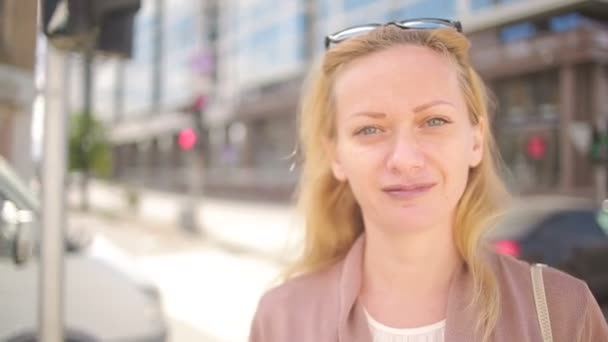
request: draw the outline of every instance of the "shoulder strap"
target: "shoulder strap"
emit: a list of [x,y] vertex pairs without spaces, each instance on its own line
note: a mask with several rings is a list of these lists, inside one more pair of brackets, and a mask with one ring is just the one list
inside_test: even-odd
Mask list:
[[530,267],[535,301],[537,314],[543,340],[543,342],[553,342],[551,323],[547,302],[542,271],[546,265],[542,264],[534,264]]

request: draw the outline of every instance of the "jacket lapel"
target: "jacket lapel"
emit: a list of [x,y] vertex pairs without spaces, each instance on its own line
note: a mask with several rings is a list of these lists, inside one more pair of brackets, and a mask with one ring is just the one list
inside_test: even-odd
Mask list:
[[445,341],[454,342],[468,342],[477,341],[474,331],[477,317],[475,308],[470,305],[470,300],[474,291],[472,278],[466,266],[463,265],[454,275],[449,289],[446,319]]
[[357,300],[361,288],[363,256],[364,250],[364,237],[362,234],[355,242],[345,258],[340,277],[340,302],[338,336],[339,342],[371,342],[372,338],[363,309]]

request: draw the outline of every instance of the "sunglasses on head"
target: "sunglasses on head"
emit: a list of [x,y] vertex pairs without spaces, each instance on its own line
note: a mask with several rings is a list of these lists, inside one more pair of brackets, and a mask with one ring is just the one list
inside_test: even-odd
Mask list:
[[394,25],[403,29],[429,30],[438,29],[454,29],[459,32],[462,32],[462,26],[460,22],[437,18],[417,18],[415,19],[409,19],[401,21],[397,21],[380,24],[375,23],[351,27],[332,34],[325,37],[325,48],[326,50],[339,43],[354,37],[366,34],[381,26]]

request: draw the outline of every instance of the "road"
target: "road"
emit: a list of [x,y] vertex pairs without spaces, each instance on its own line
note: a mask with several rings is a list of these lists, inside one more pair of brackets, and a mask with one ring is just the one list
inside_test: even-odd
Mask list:
[[163,297],[164,308],[170,324],[170,341],[186,342],[191,341],[246,341],[252,316],[260,296],[277,279],[283,263],[264,254],[259,254],[202,238],[178,230],[147,226],[137,221],[98,215],[87,215],[73,212],[69,216],[71,229],[84,229],[94,236],[92,246],[101,253],[124,253],[146,275],[158,285]]

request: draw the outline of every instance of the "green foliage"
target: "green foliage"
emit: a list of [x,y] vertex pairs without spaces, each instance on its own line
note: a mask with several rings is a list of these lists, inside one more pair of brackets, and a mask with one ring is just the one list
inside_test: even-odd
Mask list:
[[69,167],[70,171],[88,171],[93,175],[99,177],[108,177],[112,169],[112,158],[111,147],[107,140],[105,126],[91,115],[85,115],[85,113],[78,113],[70,117],[69,142]]
[[592,137],[592,143],[590,147],[590,156],[592,161],[596,163],[608,163],[608,134],[599,132],[594,130]]

